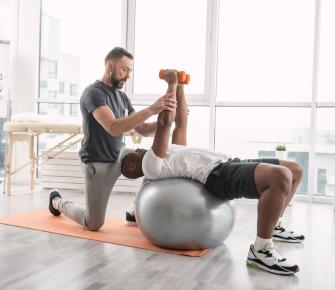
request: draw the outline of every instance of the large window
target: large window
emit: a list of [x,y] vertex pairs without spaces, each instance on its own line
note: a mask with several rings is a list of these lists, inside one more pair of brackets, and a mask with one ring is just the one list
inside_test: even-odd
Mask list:
[[[239,107],[227,108],[219,107],[216,113],[217,117],[216,121],[215,142],[216,149],[225,153],[233,157],[248,158],[276,158],[275,147],[279,144],[285,144],[287,149],[287,159],[298,161],[304,168],[304,177],[298,192],[303,193],[307,193],[308,183],[310,131],[310,110],[302,108],[261,108],[253,107],[247,108]],[[294,126],[292,126],[292,120],[294,120]]]
[[107,54],[113,47],[121,45],[121,22],[122,0],[116,0],[112,1],[106,0],[90,1],[68,0],[52,1],[54,0],[42,0],[41,42],[40,81],[41,86],[40,93],[40,98],[54,97],[54,90],[62,97],[71,97],[79,101],[79,96],[84,88],[98,79],[102,77],[104,70],[104,59]]
[[335,108],[320,108],[317,112],[317,128],[316,139],[317,143],[315,153],[316,157],[315,180],[316,180],[314,194],[319,195],[327,196],[328,195],[334,195],[335,185],[335,127],[333,122],[329,122],[332,120],[335,113]]
[[[187,140],[187,146],[193,146],[207,148],[209,147],[209,135],[208,131],[210,114],[208,107],[204,107],[190,106],[189,109],[188,121]],[[143,138],[140,144],[134,144],[131,137],[125,137],[126,143],[129,148],[142,148],[147,149],[151,147],[153,143],[153,137],[149,137]],[[148,121],[153,122],[157,120],[157,115],[151,117]],[[136,112],[145,108],[144,106],[135,106]],[[172,134],[173,128],[171,128],[171,136]]]
[[221,3],[219,19],[218,80],[217,84],[218,90],[218,100],[235,102],[240,101],[284,102],[305,101],[311,101],[312,92],[311,87],[313,62],[314,0],[284,0],[280,1],[266,0],[223,0]]
[[[61,122],[69,123],[80,124],[82,119],[78,118],[79,111],[78,113],[79,103],[65,103],[53,102],[38,102],[38,110],[39,114],[44,115],[48,115],[50,118],[50,122],[56,122],[63,123]],[[38,149],[41,150],[46,149],[50,149],[58,143],[64,140],[64,139],[70,135],[60,134],[48,134],[41,134],[38,138]],[[77,144],[71,148],[75,150],[79,149],[79,144]]]
[[15,1],[9,0],[0,0],[0,40],[5,40],[9,41],[12,40],[13,26],[14,22],[13,19],[14,17]]
[[320,32],[320,56],[319,73],[318,96],[318,101],[335,102],[335,84],[334,80],[335,72],[335,43],[334,39],[335,31],[335,1],[331,0],[322,0],[321,7]]
[[317,97],[317,103],[320,107],[316,110],[316,137],[315,158],[314,181],[314,187],[313,194],[323,196],[333,196],[335,192],[335,169],[334,165],[335,159],[335,126],[333,120],[335,112],[335,85],[334,81],[335,69],[335,54],[334,56],[335,46],[334,36],[335,30],[335,20],[334,16],[335,10],[335,2],[332,0],[321,0],[320,25],[320,37],[318,70]]
[[207,0],[171,0],[167,1],[147,0],[136,0],[135,31],[134,94],[160,94],[165,90],[165,83],[158,79],[158,73],[160,69],[171,68],[188,71],[191,75],[192,81],[189,87],[189,94],[204,94],[205,73],[207,4]]
[[[46,115],[63,115],[62,121],[74,122],[73,118],[77,118],[80,124],[79,97],[84,88],[96,80],[101,78],[104,72],[104,58],[113,47],[121,45],[121,22],[122,0],[99,0],[95,1],[65,0],[54,1],[50,0],[42,0],[41,35],[40,76],[40,87],[38,113]],[[64,136],[48,134],[42,134],[39,139],[39,149],[50,148],[55,145],[55,141],[60,141]]]
[[[120,44],[134,54],[134,72],[124,89],[138,111],[166,92],[166,83],[158,78],[160,68],[174,68],[187,71],[191,76],[191,82],[185,89],[190,105],[188,136],[188,146],[206,147],[244,158],[276,157],[275,145],[285,144],[287,148],[286,157],[301,163],[304,168],[303,180],[298,189],[298,193],[307,194],[309,199],[320,199],[334,195],[335,185],[335,170],[332,166],[335,155],[335,125],[331,121],[335,112],[335,86],[333,81],[335,73],[335,41],[333,36],[335,31],[335,5],[333,0],[195,0],[144,0],[124,1],[120,0],[80,1],[71,0],[65,1],[42,0],[41,56],[39,108],[42,114],[54,113],[75,116],[80,115],[78,101],[84,87],[101,77],[104,69],[103,59],[111,48]],[[128,147],[148,147],[152,145],[153,138],[144,138],[141,144],[133,144],[130,137],[125,137]],[[149,120],[156,120],[156,115]]]
[[325,196],[334,194],[334,182],[335,172],[331,166],[331,161],[335,155],[331,141],[334,135],[335,127],[330,121],[335,103],[335,86],[332,80],[335,69],[335,60],[334,56],[335,42],[333,37],[335,24],[334,19],[335,6],[333,1],[295,0],[274,1],[262,0],[238,0],[234,1],[222,0],[220,4],[218,34],[217,101],[212,105],[216,107],[215,149],[231,152],[235,155],[245,157],[276,157],[275,146],[284,143],[287,148],[287,158],[300,162],[304,168],[304,176],[298,192]]
[[9,0],[0,0],[0,182],[4,174],[5,170],[4,166],[5,162],[6,142],[7,144],[6,135],[3,129],[3,125],[7,120],[7,107],[9,94],[10,84],[10,43],[12,39],[13,26],[14,22],[15,1]]

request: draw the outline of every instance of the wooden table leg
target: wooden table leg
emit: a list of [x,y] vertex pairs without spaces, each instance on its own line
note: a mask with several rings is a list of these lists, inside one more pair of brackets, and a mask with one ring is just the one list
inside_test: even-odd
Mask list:
[[12,133],[9,133],[9,143],[7,149],[6,168],[6,194],[7,196],[11,195],[12,169],[12,162],[13,144],[13,138]]
[[30,187],[32,191],[34,190],[36,169],[35,158],[35,151],[34,153],[35,145],[35,137],[33,133],[30,137],[29,144],[30,148],[30,158],[31,162],[30,171],[31,178],[30,183]]

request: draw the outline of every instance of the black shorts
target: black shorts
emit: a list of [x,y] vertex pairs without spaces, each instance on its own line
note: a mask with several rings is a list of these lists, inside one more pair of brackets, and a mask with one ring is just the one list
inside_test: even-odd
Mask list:
[[214,168],[209,175],[205,183],[205,187],[215,195],[220,198],[226,200],[230,200],[243,197],[253,199],[257,199],[261,196],[257,191],[254,181],[254,173],[256,166],[260,163],[265,163],[279,165],[279,159],[251,159],[241,160],[237,157],[226,162],[221,163]]

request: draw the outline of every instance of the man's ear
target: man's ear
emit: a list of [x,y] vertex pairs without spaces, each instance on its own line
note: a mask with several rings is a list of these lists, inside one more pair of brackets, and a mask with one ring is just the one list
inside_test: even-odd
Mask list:
[[110,61],[109,59],[108,64],[110,72],[112,72],[114,68],[114,63],[111,59]]

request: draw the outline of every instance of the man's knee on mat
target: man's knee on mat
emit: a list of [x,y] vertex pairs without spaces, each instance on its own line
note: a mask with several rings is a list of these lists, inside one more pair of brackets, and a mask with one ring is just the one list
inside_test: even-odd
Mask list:
[[89,221],[91,220],[86,220],[85,225],[86,223],[86,228],[91,231],[97,231],[103,226],[104,222],[104,220],[93,220]]

